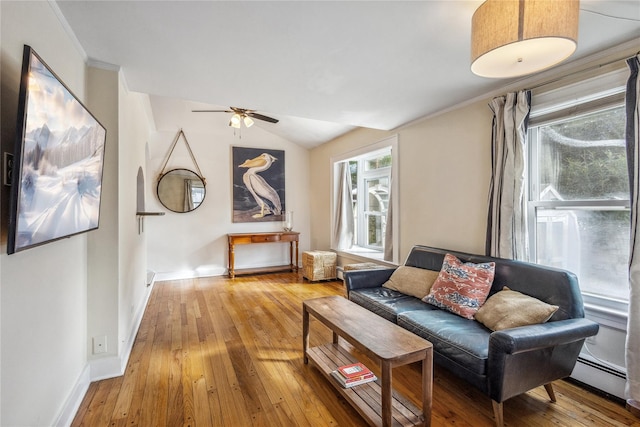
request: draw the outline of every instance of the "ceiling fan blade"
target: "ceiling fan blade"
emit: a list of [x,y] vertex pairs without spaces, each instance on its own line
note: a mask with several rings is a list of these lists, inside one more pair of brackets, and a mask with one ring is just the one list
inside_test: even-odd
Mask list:
[[230,113],[234,111],[229,110],[192,110],[192,112],[219,112]]
[[277,119],[273,118],[260,114],[252,112],[247,112],[246,115],[256,119],[266,121],[272,123],[277,123],[280,121]]

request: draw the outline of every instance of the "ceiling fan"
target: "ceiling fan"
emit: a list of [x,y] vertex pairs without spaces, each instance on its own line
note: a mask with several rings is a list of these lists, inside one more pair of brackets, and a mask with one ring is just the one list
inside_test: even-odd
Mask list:
[[192,110],[192,112],[215,112],[234,113],[230,120],[229,126],[239,129],[241,127],[241,123],[244,123],[247,128],[252,126],[254,123],[253,118],[264,121],[272,123],[278,123],[279,120],[274,118],[270,117],[257,113],[253,110],[234,107],[232,107],[228,110]]

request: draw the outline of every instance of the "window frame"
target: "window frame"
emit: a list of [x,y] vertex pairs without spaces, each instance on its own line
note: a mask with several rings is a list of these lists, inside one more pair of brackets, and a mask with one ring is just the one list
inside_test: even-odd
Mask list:
[[[536,262],[537,211],[541,209],[608,210],[628,210],[630,206],[630,199],[586,200],[533,200],[533,195],[541,194],[538,187],[537,164],[538,159],[537,144],[533,142],[537,136],[537,128],[577,116],[593,112],[624,106],[626,76],[624,68],[608,73],[565,86],[544,92],[544,88],[533,96],[527,140],[527,158],[525,170],[526,181],[525,194],[527,213],[527,226],[530,262]],[[582,291],[585,309],[609,325],[625,330],[628,310],[628,301]]]
[[[358,245],[349,250],[338,250],[333,233],[335,226],[335,202],[339,184],[336,179],[338,164],[345,161],[354,160],[363,160],[389,148],[391,149],[391,158],[390,188],[392,193],[391,206],[394,218],[399,218],[399,189],[398,180],[399,162],[398,135],[396,134],[371,144],[331,157],[330,161],[331,179],[331,231],[331,248],[350,257],[355,256],[364,260],[371,259],[383,262],[384,248],[375,248]],[[392,222],[393,240],[392,238],[393,252],[391,263],[399,264],[399,250],[400,246],[399,225],[397,220]],[[363,236],[364,230],[359,228],[356,232],[359,236]],[[364,203],[358,203],[358,209],[362,209]],[[377,173],[373,169],[369,175],[373,176]],[[360,173],[357,180],[361,180]],[[360,227],[357,223],[353,227]],[[357,185],[360,189],[360,181]]]
[[386,212],[380,213],[367,209],[371,195],[369,189],[368,182],[382,178],[388,178],[391,183],[392,166],[367,170],[366,167],[366,162],[371,159],[390,153],[393,162],[393,154],[390,146],[382,149],[373,151],[357,158],[358,167],[357,188],[357,193],[358,199],[356,216],[357,220],[355,226],[357,227],[356,236],[356,245],[359,247],[379,251],[384,251],[384,246],[371,245],[368,241],[368,219],[372,216],[378,216],[382,218],[381,222],[382,233],[385,232],[384,216],[386,216]]

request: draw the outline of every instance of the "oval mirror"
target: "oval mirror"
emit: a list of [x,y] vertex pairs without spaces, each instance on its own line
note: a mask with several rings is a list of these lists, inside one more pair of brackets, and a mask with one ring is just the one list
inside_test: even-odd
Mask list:
[[168,209],[174,212],[180,213],[184,213],[192,211],[199,207],[204,199],[206,193],[204,181],[200,176],[191,170],[183,169],[174,169],[165,173],[159,178],[157,186],[157,195],[161,203]]

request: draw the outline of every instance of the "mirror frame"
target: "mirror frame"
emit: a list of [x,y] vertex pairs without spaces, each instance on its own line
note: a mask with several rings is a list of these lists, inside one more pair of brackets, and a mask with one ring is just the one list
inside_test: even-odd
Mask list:
[[[158,178],[156,188],[156,195],[161,204],[167,209],[173,212],[178,213],[187,213],[192,212],[202,205],[206,196],[206,184],[204,178],[199,175],[195,172],[189,169],[183,168],[177,168],[168,171],[164,173]],[[185,171],[191,173],[193,176],[192,180],[201,183],[204,193],[201,201],[193,209],[187,210],[175,210],[175,205],[173,208],[168,206],[164,202],[169,203],[165,197],[165,201],[162,200],[160,188],[162,182],[164,178],[173,173],[176,176],[175,172],[182,172]]]

